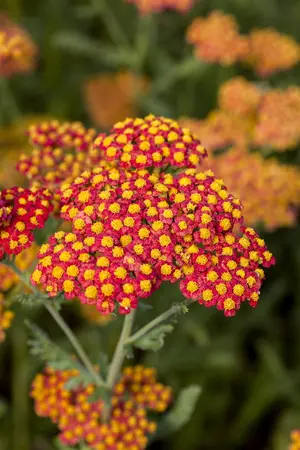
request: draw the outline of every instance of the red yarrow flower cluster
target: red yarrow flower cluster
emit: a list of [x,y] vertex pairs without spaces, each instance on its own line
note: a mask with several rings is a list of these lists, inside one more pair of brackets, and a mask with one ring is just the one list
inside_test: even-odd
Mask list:
[[193,5],[195,0],[127,0],[128,3],[134,3],[138,8],[140,13],[143,14],[156,13],[168,9],[178,10],[176,11],[183,13],[191,9]]
[[57,232],[40,251],[38,265],[32,276],[33,284],[42,284],[52,297],[62,290],[67,298],[78,298],[82,303],[96,304],[99,311],[104,314],[112,313],[117,305],[121,314],[125,314],[136,308],[139,298],[148,298],[165,281],[174,282],[181,281],[180,286],[185,296],[208,306],[216,306],[224,311],[225,315],[234,315],[243,301],[250,300],[250,305],[254,306],[258,299],[261,283],[264,276],[261,266],[269,267],[275,261],[263,242],[253,230],[244,228],[240,202],[229,193],[221,180],[216,179],[211,171],[203,173],[190,168],[175,176],[168,174],[150,174],[146,170],[134,172],[99,169],[82,174],[73,184],[64,186],[62,190],[62,218],[72,222],[72,233]]
[[64,445],[75,445],[82,441],[90,448],[97,450],[145,450],[148,441],[147,434],[155,432],[156,424],[147,418],[147,410],[163,413],[172,401],[171,389],[157,382],[155,369],[137,366],[125,368],[120,379],[114,387],[111,402],[111,409],[109,421],[105,423],[102,419],[104,404],[102,398],[90,403],[89,398],[95,391],[95,385],[80,386],[74,389],[67,389],[66,384],[79,374],[76,370],[60,371],[47,367],[42,374],[38,374],[33,381],[31,395],[35,403],[35,411],[39,416],[48,417],[57,425],[60,431],[59,438]]
[[234,17],[217,10],[211,13],[205,18],[197,17],[191,24],[187,32],[187,39],[190,44],[194,45],[195,49],[195,56],[204,61],[210,63],[218,63],[222,65],[227,66],[245,58],[249,50],[247,38],[239,34],[238,27]]
[[0,260],[5,255],[17,255],[23,250],[31,246],[32,242],[34,241],[33,230],[43,227],[53,207],[50,193],[44,189],[25,189],[18,186],[13,188],[0,191]]
[[31,155],[21,155],[20,160],[17,166],[18,170],[27,177],[31,185],[39,187],[46,187],[56,194],[63,182],[71,181],[87,168],[100,164],[102,159],[96,151],[92,150],[92,143],[97,131],[93,129],[87,129],[79,122],[69,122],[61,123],[56,120],[31,125],[28,132],[30,142],[34,147]]
[[4,14],[0,14],[0,77],[10,77],[18,73],[24,73],[33,70],[35,64],[37,52],[36,46],[26,31],[14,23]]
[[300,430],[293,430],[291,434],[291,442],[289,446],[289,450],[300,450]]
[[94,144],[95,151],[101,153],[106,160],[115,163],[124,168],[142,169],[151,167],[164,168],[170,166],[184,168],[198,166],[207,153],[198,138],[187,129],[181,128],[176,121],[162,117],[156,117],[151,114],[144,118],[127,119],[123,122],[117,123],[112,129],[110,135],[106,136],[102,134],[95,139]]

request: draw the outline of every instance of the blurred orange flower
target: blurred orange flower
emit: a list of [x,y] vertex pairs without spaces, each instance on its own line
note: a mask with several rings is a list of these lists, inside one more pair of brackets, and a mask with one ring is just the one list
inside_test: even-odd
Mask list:
[[237,61],[245,58],[248,53],[248,40],[245,36],[239,35],[238,26],[233,16],[225,14],[221,11],[215,10],[207,18],[198,17],[192,22],[187,32],[187,39],[190,44],[194,45],[195,49],[195,56],[209,63],[218,63],[225,66],[231,65]]
[[137,114],[135,100],[138,95],[147,91],[148,83],[147,79],[143,77],[139,77],[129,72],[122,72],[115,74],[101,74],[86,81],[83,88],[84,98],[87,110],[93,122],[100,127],[105,129],[109,128],[115,123],[128,117],[133,117]]
[[193,4],[194,4],[195,0],[127,0],[128,3],[134,3],[138,7],[140,14],[147,14],[151,13],[160,12],[166,9],[173,9],[179,12],[185,12],[192,8]]
[[300,430],[293,430],[291,434],[291,443],[289,447],[289,450],[300,450]]
[[292,37],[282,34],[271,28],[253,30],[249,36],[249,54],[246,59],[254,68],[254,69],[259,76],[266,77],[271,75],[276,72],[289,69],[299,62],[300,52],[300,48],[297,42]]
[[0,14],[0,76],[5,77],[10,77],[17,73],[29,72],[33,70],[36,62],[37,52],[37,48],[36,46],[27,32],[19,26],[11,21],[5,14]]
[[230,79],[221,85],[218,96],[218,101],[220,109],[235,114],[245,116],[254,115],[256,112],[263,93],[255,84],[248,81],[242,77],[235,77]]
[[271,90],[266,92],[263,97],[258,111],[257,120],[254,130],[254,135],[253,137],[254,145],[270,147],[278,151],[283,151],[289,148],[292,148],[299,143],[300,139],[300,87],[291,87],[285,90]]
[[82,314],[82,315],[86,320],[92,324],[103,326],[105,326],[114,319],[112,314],[105,315],[99,314],[99,310],[94,305],[84,304],[80,304],[80,310]]
[[247,145],[253,124],[251,120],[220,110],[213,110],[206,119],[201,120],[186,118],[181,118],[179,122],[181,126],[188,128],[200,138],[204,146],[209,150],[215,150],[224,148],[229,146],[236,145],[242,147]]

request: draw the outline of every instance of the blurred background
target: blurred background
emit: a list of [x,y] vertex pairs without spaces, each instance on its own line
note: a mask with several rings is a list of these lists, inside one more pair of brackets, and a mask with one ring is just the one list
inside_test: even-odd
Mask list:
[[[66,120],[79,120],[100,130],[107,130],[117,121],[126,117],[152,112],[176,118],[185,117],[203,120],[216,107],[219,87],[227,80],[237,75],[245,76],[254,82],[257,78],[249,68],[236,64],[225,67],[218,64],[210,64],[200,74],[196,69],[185,76],[179,68],[173,77],[174,68],[193,52],[185,37],[187,29],[195,17],[204,16],[217,9],[234,16],[243,34],[255,28],[270,27],[292,36],[300,44],[300,1],[293,0],[198,0],[192,9],[184,14],[169,10],[151,15],[140,15],[136,7],[121,0],[50,0],[1,0],[1,10],[31,35],[38,52],[36,67],[27,73],[5,79],[6,85],[1,94],[0,164],[1,168],[0,181],[2,187],[25,182],[13,169],[20,153],[28,151],[25,133],[28,123],[55,118]],[[195,305],[177,324],[176,331],[166,338],[165,348],[160,352],[145,355],[136,353],[136,361],[157,367],[161,381],[172,386],[176,395],[184,385],[200,384],[202,392],[191,420],[176,434],[150,445],[152,450],[214,450],[287,449],[291,430],[300,427],[300,228],[296,209],[288,227],[282,216],[274,226],[256,224],[277,260],[276,266],[268,270],[258,307],[253,309],[244,304],[235,318],[225,318],[222,313]],[[63,346],[68,347],[55,324],[41,310],[14,305],[15,318],[0,349],[0,450],[54,450],[52,440],[57,431],[50,421],[36,417],[28,393],[33,376],[41,365],[27,350],[27,332],[23,325],[24,315],[42,326]],[[97,358],[99,347],[112,352],[120,326],[119,320],[96,322],[95,317],[73,304],[64,307],[63,312],[89,352]],[[177,286],[164,286],[153,297],[153,309],[139,311],[140,324],[164,309],[180,296]],[[299,84],[300,64],[280,73],[268,80],[269,86],[281,88]],[[300,162],[300,148],[295,147],[275,157],[283,163],[297,166]],[[279,192],[273,193],[274,216],[281,192],[287,189],[288,179],[282,179]],[[300,191],[294,188],[295,206],[300,200]],[[258,185],[265,171],[256,171]],[[251,161],[245,171],[251,172]],[[259,190],[269,189],[267,183]]]

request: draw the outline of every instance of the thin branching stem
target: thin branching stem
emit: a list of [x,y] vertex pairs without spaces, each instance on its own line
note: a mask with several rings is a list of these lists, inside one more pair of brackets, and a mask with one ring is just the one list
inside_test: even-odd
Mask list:
[[11,262],[7,263],[11,269],[15,272],[23,283],[32,291],[40,296],[43,301],[43,304],[48,311],[64,333],[72,345],[77,354],[85,367],[93,378],[97,386],[106,387],[106,384],[102,378],[97,372],[83,348],[75,335],[71,329],[56,309],[51,303],[46,295],[41,292],[34,286],[30,282],[28,278],[26,273],[21,271]]

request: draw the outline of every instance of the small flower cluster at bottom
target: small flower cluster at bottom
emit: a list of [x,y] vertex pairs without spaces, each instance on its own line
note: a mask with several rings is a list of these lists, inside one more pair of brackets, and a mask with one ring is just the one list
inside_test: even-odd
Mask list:
[[291,443],[289,447],[289,450],[300,450],[300,430],[293,430],[291,434]]
[[70,390],[66,389],[66,383],[78,374],[77,370],[60,371],[47,367],[42,374],[38,374],[33,381],[31,395],[35,402],[35,411],[39,416],[48,417],[57,424],[60,431],[59,439],[66,445],[75,445],[80,442],[84,442],[89,447],[96,450],[145,450],[148,441],[147,434],[155,432],[156,426],[155,422],[149,421],[147,417],[147,409],[161,413],[165,411],[172,401],[172,393],[170,388],[157,382],[155,369],[138,365],[125,368],[119,381],[114,387],[111,402],[110,420],[105,423],[101,417],[104,407],[104,403],[102,399],[92,402],[88,400],[95,390],[95,385],[81,386]]

